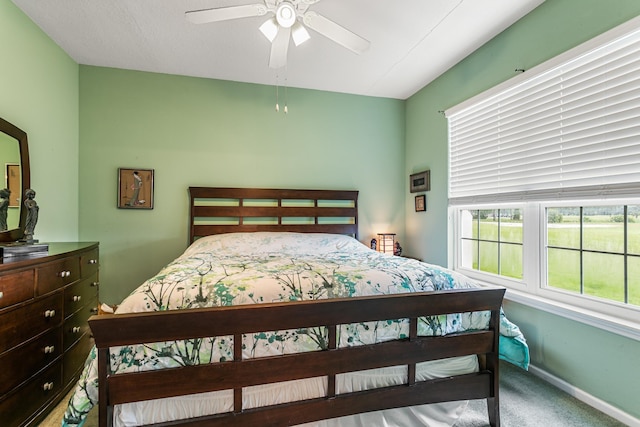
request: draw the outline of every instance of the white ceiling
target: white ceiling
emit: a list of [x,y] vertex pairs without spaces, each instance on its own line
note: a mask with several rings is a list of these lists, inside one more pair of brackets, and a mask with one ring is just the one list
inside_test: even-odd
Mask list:
[[406,99],[543,2],[538,0],[322,0],[308,8],[343,26],[371,42],[370,49],[360,56],[310,30],[311,39],[297,48],[291,43],[286,67],[278,70],[269,69],[270,43],[258,29],[266,17],[256,17],[199,25],[188,22],[183,15],[186,11],[257,3],[261,0],[12,0],[28,16],[75,61],[81,64],[254,83],[304,88],[399,99]]

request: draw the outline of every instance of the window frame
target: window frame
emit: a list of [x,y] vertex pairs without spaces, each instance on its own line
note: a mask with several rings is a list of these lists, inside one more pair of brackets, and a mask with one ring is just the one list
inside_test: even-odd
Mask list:
[[[518,203],[504,203],[457,205],[449,207],[451,223],[450,231],[453,243],[450,253],[450,265],[452,269],[476,280],[482,284],[498,285],[507,288],[506,299],[514,301],[635,339],[640,339],[640,307],[628,304],[550,287],[546,283],[547,267],[546,259],[547,237],[545,210],[550,207],[580,207],[616,205],[633,205],[640,204],[640,199],[587,199],[585,200],[558,200],[542,202],[529,201]],[[522,280],[468,268],[461,265],[462,238],[460,212],[464,210],[489,209],[513,209],[521,208],[523,216],[523,276]]]

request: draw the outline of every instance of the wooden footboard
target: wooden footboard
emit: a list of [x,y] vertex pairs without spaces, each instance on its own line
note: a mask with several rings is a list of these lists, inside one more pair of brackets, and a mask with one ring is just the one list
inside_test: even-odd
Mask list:
[[[372,411],[437,402],[487,398],[490,426],[499,426],[498,363],[499,323],[500,309],[505,290],[501,288],[484,288],[369,297],[264,304],[132,314],[93,316],[89,321],[98,351],[99,375],[99,420],[102,427],[112,425],[113,406],[118,404],[220,390],[234,390],[234,412],[184,420],[178,425],[219,426],[286,426]],[[234,337],[234,361],[116,375],[110,374],[109,347],[116,346],[229,335]],[[329,350],[253,359],[242,359],[242,334],[313,327],[326,326],[329,332]],[[326,397],[251,409],[242,409],[242,387],[321,376],[328,377],[328,392]],[[410,335],[408,339],[346,348],[337,348],[336,330],[338,325],[401,318],[410,319]],[[418,319],[423,316],[480,311],[491,311],[490,329],[435,337],[418,337]],[[407,384],[359,392],[336,394],[336,374],[399,365],[407,365],[409,374]],[[482,361],[480,372],[425,381],[416,381],[416,363],[465,355],[479,355]]]

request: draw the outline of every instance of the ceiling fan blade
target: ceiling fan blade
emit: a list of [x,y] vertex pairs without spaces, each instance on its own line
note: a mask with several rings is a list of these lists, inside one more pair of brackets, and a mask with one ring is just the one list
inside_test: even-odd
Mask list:
[[278,33],[272,43],[270,58],[269,67],[275,69],[280,68],[286,65],[290,36],[291,28],[286,28],[280,27]]
[[209,9],[193,11],[189,11],[185,13],[186,19],[195,24],[201,24],[235,19],[248,17],[261,16],[267,14],[267,9],[265,4],[249,4],[251,5],[246,5]]
[[358,54],[365,52],[370,47],[370,42],[323,16],[311,11],[304,14],[303,21],[305,25],[326,37]]

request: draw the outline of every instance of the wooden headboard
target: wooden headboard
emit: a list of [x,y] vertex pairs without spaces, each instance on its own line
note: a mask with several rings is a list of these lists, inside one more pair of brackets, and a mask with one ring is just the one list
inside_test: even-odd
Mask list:
[[357,238],[357,205],[358,191],[242,188],[198,187],[189,187],[190,203],[189,244],[201,237],[214,234],[237,232],[275,231],[329,233],[350,235]]

